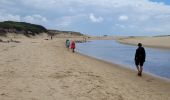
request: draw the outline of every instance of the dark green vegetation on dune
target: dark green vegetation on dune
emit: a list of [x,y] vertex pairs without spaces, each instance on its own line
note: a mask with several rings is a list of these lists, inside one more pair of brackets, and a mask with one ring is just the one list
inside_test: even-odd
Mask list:
[[5,22],[0,22],[0,35],[4,35],[4,36],[8,33],[12,33],[23,34],[27,36],[28,35],[35,35],[43,32],[47,32],[47,29],[44,27],[40,25],[32,24],[24,22],[20,22],[8,21],[3,21]]
[[79,32],[67,31],[53,30],[48,30],[48,34],[51,35],[57,35],[61,34],[66,35],[79,36],[83,36],[83,34]]
[[45,33],[49,35],[53,35],[53,36],[61,34],[66,35],[78,36],[82,36],[84,35],[79,32],[68,31],[52,30],[48,30],[44,27],[40,25],[33,24],[24,22],[20,22],[8,21],[3,21],[5,22],[0,22],[0,36],[5,36],[9,33],[23,34],[24,35],[29,37],[30,36],[39,35],[41,33]]

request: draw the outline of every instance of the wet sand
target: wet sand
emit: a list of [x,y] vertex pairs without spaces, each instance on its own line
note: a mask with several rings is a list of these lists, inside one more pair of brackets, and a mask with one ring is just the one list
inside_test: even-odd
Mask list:
[[170,82],[147,75],[144,74],[143,77],[138,77],[136,71],[124,68],[118,65],[109,63],[76,53],[72,53],[71,50],[67,50],[64,44],[66,39],[59,38],[55,38],[52,40],[45,40],[41,38],[39,39],[16,39],[21,42],[19,43],[12,42],[8,43],[0,43],[0,92],[0,100],[170,100]]

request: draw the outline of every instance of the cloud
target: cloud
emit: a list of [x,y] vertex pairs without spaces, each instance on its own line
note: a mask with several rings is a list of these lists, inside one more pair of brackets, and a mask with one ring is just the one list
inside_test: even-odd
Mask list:
[[70,16],[65,16],[61,18],[56,20],[57,26],[60,27],[67,27],[71,25],[73,18]]
[[[153,2],[149,0],[127,0],[112,0],[0,0],[0,21],[8,20],[25,21],[33,23],[41,24],[49,28],[60,29],[62,26],[62,30],[67,29],[77,30],[81,32],[98,34],[99,32],[104,34],[107,33],[116,33],[125,34],[125,33],[134,35],[143,34],[147,35],[151,33],[151,32],[159,34],[170,34],[170,28],[164,26],[170,26],[169,19],[170,21],[170,5],[166,5],[165,3]],[[95,23],[103,23],[101,24],[93,24]],[[115,26],[117,28],[112,28]]]
[[90,20],[95,23],[99,23],[103,21],[103,18],[99,16],[99,17],[94,16],[94,14],[92,12],[89,16]]
[[85,14],[76,14],[78,15],[65,16],[59,17],[61,18],[56,18],[52,23],[54,22],[56,24],[53,24],[57,27],[59,28],[57,29],[64,29],[64,27],[67,31],[68,29],[73,30],[70,28],[75,27],[76,27],[76,24],[77,26],[80,22],[81,21],[85,21],[83,20],[87,17],[86,16]]
[[121,17],[120,15],[118,19],[121,21],[127,21],[129,19],[128,16],[124,15],[121,15]]
[[3,21],[17,21],[20,22],[20,21],[24,22],[22,21],[36,24],[44,24],[48,22],[47,18],[37,14],[24,16],[19,15],[15,15],[7,13],[4,11],[0,11],[0,19],[1,23]]
[[14,15],[0,12],[0,21],[9,21],[7,20],[14,21],[20,21],[21,19],[19,15]]
[[125,28],[127,26],[120,24],[115,24],[116,27],[121,28]]
[[41,16],[41,15],[36,14],[31,16],[29,15],[24,17],[23,20],[24,21],[32,23],[36,23],[43,22],[47,22],[47,19],[46,18]]

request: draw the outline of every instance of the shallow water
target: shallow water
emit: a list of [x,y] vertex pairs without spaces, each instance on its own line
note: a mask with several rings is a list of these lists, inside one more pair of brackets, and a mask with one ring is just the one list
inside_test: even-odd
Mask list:
[[[92,40],[94,41],[83,43],[81,43],[77,44],[77,51],[83,54],[87,55],[104,60],[114,63],[124,65],[126,65],[126,67],[129,67],[133,69],[137,69],[136,68],[134,64],[134,59],[135,53],[137,46],[126,45],[118,43],[114,40]],[[170,50],[162,50],[158,49],[148,48],[145,47],[146,55],[146,61],[144,64],[144,71],[155,75],[158,76],[170,79]]]

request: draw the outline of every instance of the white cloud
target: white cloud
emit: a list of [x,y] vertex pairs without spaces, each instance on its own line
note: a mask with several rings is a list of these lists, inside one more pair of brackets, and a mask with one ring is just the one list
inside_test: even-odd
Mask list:
[[99,17],[94,16],[94,14],[92,12],[89,16],[89,17],[92,22],[99,23],[103,21],[103,18],[99,16]]
[[80,21],[78,20],[82,21],[86,16],[85,14],[80,14],[78,15],[69,16],[65,16],[58,18],[56,18],[54,22],[55,22],[55,26],[57,26],[57,28],[63,28],[61,29],[66,28],[66,29],[72,26],[74,27],[73,24],[75,24],[75,23]]
[[14,5],[12,4],[14,3],[9,0],[0,0],[0,6],[9,5]]
[[127,21],[129,19],[128,16],[124,15],[121,15],[121,17],[120,15],[118,19],[121,21]]
[[0,12],[0,21],[10,21],[8,20],[13,21],[20,21],[21,19],[19,15],[14,15]]
[[31,16],[25,16],[23,19],[24,21],[29,22],[33,22],[34,20],[35,19]]
[[67,27],[72,23],[72,19],[74,19],[70,16],[65,16],[61,18],[56,20],[56,25],[59,27]]
[[147,15],[140,15],[139,17],[138,15],[138,20],[141,21],[145,21],[149,20],[151,16]]
[[[91,33],[91,29],[94,29],[93,33],[97,33],[101,32],[111,33],[115,31],[117,32],[132,33],[138,34],[139,33],[145,33],[153,31],[153,32],[157,31],[157,33],[170,33],[170,29],[164,26],[170,26],[169,19],[170,21],[170,5],[166,5],[165,3],[152,2],[149,0],[127,0],[113,0],[0,0],[0,20],[10,20],[25,21],[33,23],[36,23],[44,25],[48,28],[49,26],[57,29],[58,27],[71,28],[75,28],[71,30],[79,29],[79,30],[87,33]],[[101,25],[92,23],[102,23]],[[117,24],[116,28],[111,28],[116,25]],[[160,28],[158,30],[152,27]],[[5,13],[1,14],[4,9]],[[78,16],[82,14],[84,16]],[[125,28],[122,30],[123,27],[127,27]],[[100,29],[99,27],[104,27]],[[134,27],[127,26],[129,25]]]
[[36,14],[34,15],[29,16],[31,15],[29,15],[24,17],[23,20],[24,21],[32,23],[36,23],[39,24],[37,23],[47,22],[47,19],[44,17],[40,15]]

